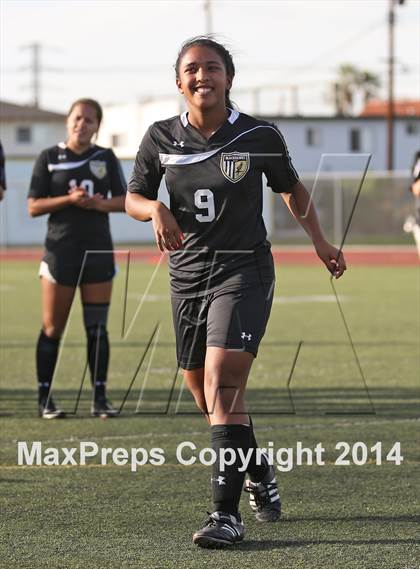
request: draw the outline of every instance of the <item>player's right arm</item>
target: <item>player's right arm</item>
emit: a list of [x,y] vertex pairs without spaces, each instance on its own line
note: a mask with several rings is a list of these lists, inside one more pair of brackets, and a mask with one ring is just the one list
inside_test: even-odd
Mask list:
[[169,209],[161,202],[157,200],[151,200],[139,194],[128,192],[126,198],[126,212],[132,217],[140,221],[152,221],[155,238],[158,248],[163,252],[165,249],[170,251],[181,249],[184,236],[175,218]]
[[143,139],[136,157],[134,168],[128,184],[125,206],[127,214],[140,221],[152,221],[155,238],[158,248],[162,251],[167,250],[172,251],[181,248],[184,236],[175,218],[169,209],[162,202],[157,199],[159,186],[163,175],[163,170],[160,164],[157,146],[152,135],[152,127],[150,127]]
[[61,210],[71,205],[79,205],[88,199],[86,191],[84,188],[79,187],[74,189],[67,195],[54,197],[38,198],[28,198],[28,212],[31,217],[35,217]]

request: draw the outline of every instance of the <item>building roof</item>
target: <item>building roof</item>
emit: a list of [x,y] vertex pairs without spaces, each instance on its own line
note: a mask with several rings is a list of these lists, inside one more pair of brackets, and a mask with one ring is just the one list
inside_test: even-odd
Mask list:
[[63,122],[66,118],[65,114],[49,111],[30,106],[20,105],[3,101],[0,101],[0,117],[2,122],[22,121],[41,122]]
[[[284,121],[299,122],[310,122],[314,121],[325,122],[380,122],[386,120],[386,115],[358,116],[327,115],[265,115],[259,114],[255,117],[270,122]],[[394,121],[418,120],[419,115],[399,115],[394,116]]]
[[[420,117],[420,100],[396,100],[394,103],[394,115],[397,117]],[[372,117],[376,116],[385,117],[388,111],[388,102],[381,100],[372,100],[367,103],[360,116],[365,117]]]

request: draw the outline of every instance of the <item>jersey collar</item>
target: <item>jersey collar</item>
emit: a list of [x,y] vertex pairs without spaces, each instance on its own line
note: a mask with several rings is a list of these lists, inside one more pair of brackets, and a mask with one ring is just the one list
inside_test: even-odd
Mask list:
[[[227,120],[231,124],[233,124],[238,118],[240,113],[238,111],[229,108],[230,114]],[[186,111],[180,115],[180,118],[181,122],[185,128],[189,125],[188,118],[188,111]]]
[[63,150],[67,150],[70,152],[71,152],[77,156],[80,156],[86,153],[91,151],[91,150],[96,148],[97,145],[91,143],[88,149],[82,153],[80,154],[78,154],[73,151],[69,148],[68,147],[65,141],[62,141],[57,144],[58,148],[62,149]]

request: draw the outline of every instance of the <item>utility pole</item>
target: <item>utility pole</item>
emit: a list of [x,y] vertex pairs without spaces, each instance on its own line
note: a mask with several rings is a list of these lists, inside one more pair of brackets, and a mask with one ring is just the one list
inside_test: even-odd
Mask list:
[[387,168],[389,171],[393,171],[394,131],[394,27],[395,23],[394,0],[389,0],[390,4],[389,8],[388,21],[389,52],[388,57],[388,94],[387,117]]
[[39,108],[40,104],[40,96],[41,86],[40,81],[41,65],[40,60],[41,44],[35,42],[25,46],[22,48],[31,50],[32,54],[32,60],[29,68],[31,72],[32,78],[31,86],[32,92],[32,104],[35,108]]
[[394,55],[394,41],[395,13],[394,8],[397,1],[399,5],[403,5],[405,0],[389,0],[388,27],[388,46],[389,50],[388,55],[388,94],[387,117],[387,170],[393,171],[394,161],[394,97],[394,66],[395,62]]
[[291,115],[297,116],[299,113],[299,105],[298,90],[298,86],[294,84],[290,86],[290,98],[291,104],[290,111]]
[[253,87],[252,90],[253,111],[253,115],[258,115],[260,108],[260,101],[261,89],[258,87]]
[[211,4],[211,0],[204,0],[205,21],[205,31],[206,35],[211,34],[212,32],[212,23]]

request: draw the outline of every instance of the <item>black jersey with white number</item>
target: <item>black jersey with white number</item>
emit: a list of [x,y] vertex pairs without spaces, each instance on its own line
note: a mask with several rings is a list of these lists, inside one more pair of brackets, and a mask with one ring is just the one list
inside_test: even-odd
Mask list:
[[[125,195],[126,185],[122,171],[118,161],[112,150],[93,145],[88,150],[81,154],[77,154],[70,150],[63,142],[55,146],[42,151],[36,162],[32,175],[28,197],[35,198],[55,197],[67,195],[70,189],[79,186],[84,187],[91,197],[97,193],[102,194],[105,200],[109,195],[114,196]],[[108,214],[94,210],[83,209],[72,205],[49,214],[46,244],[47,253],[74,254],[90,249],[112,249],[112,242],[110,232]]]
[[272,280],[272,263],[265,225],[262,216],[262,173],[267,177],[268,184],[274,192],[290,192],[298,180],[281,133],[273,124],[230,110],[230,116],[220,129],[207,140],[188,121],[187,114],[154,123],[149,129],[140,146],[128,188],[130,192],[138,193],[150,199],[156,199],[161,178],[164,174],[170,198],[170,208],[186,238],[183,250],[170,252],[170,270],[172,291],[174,295],[187,296],[210,290],[222,282],[242,284],[244,279]]

